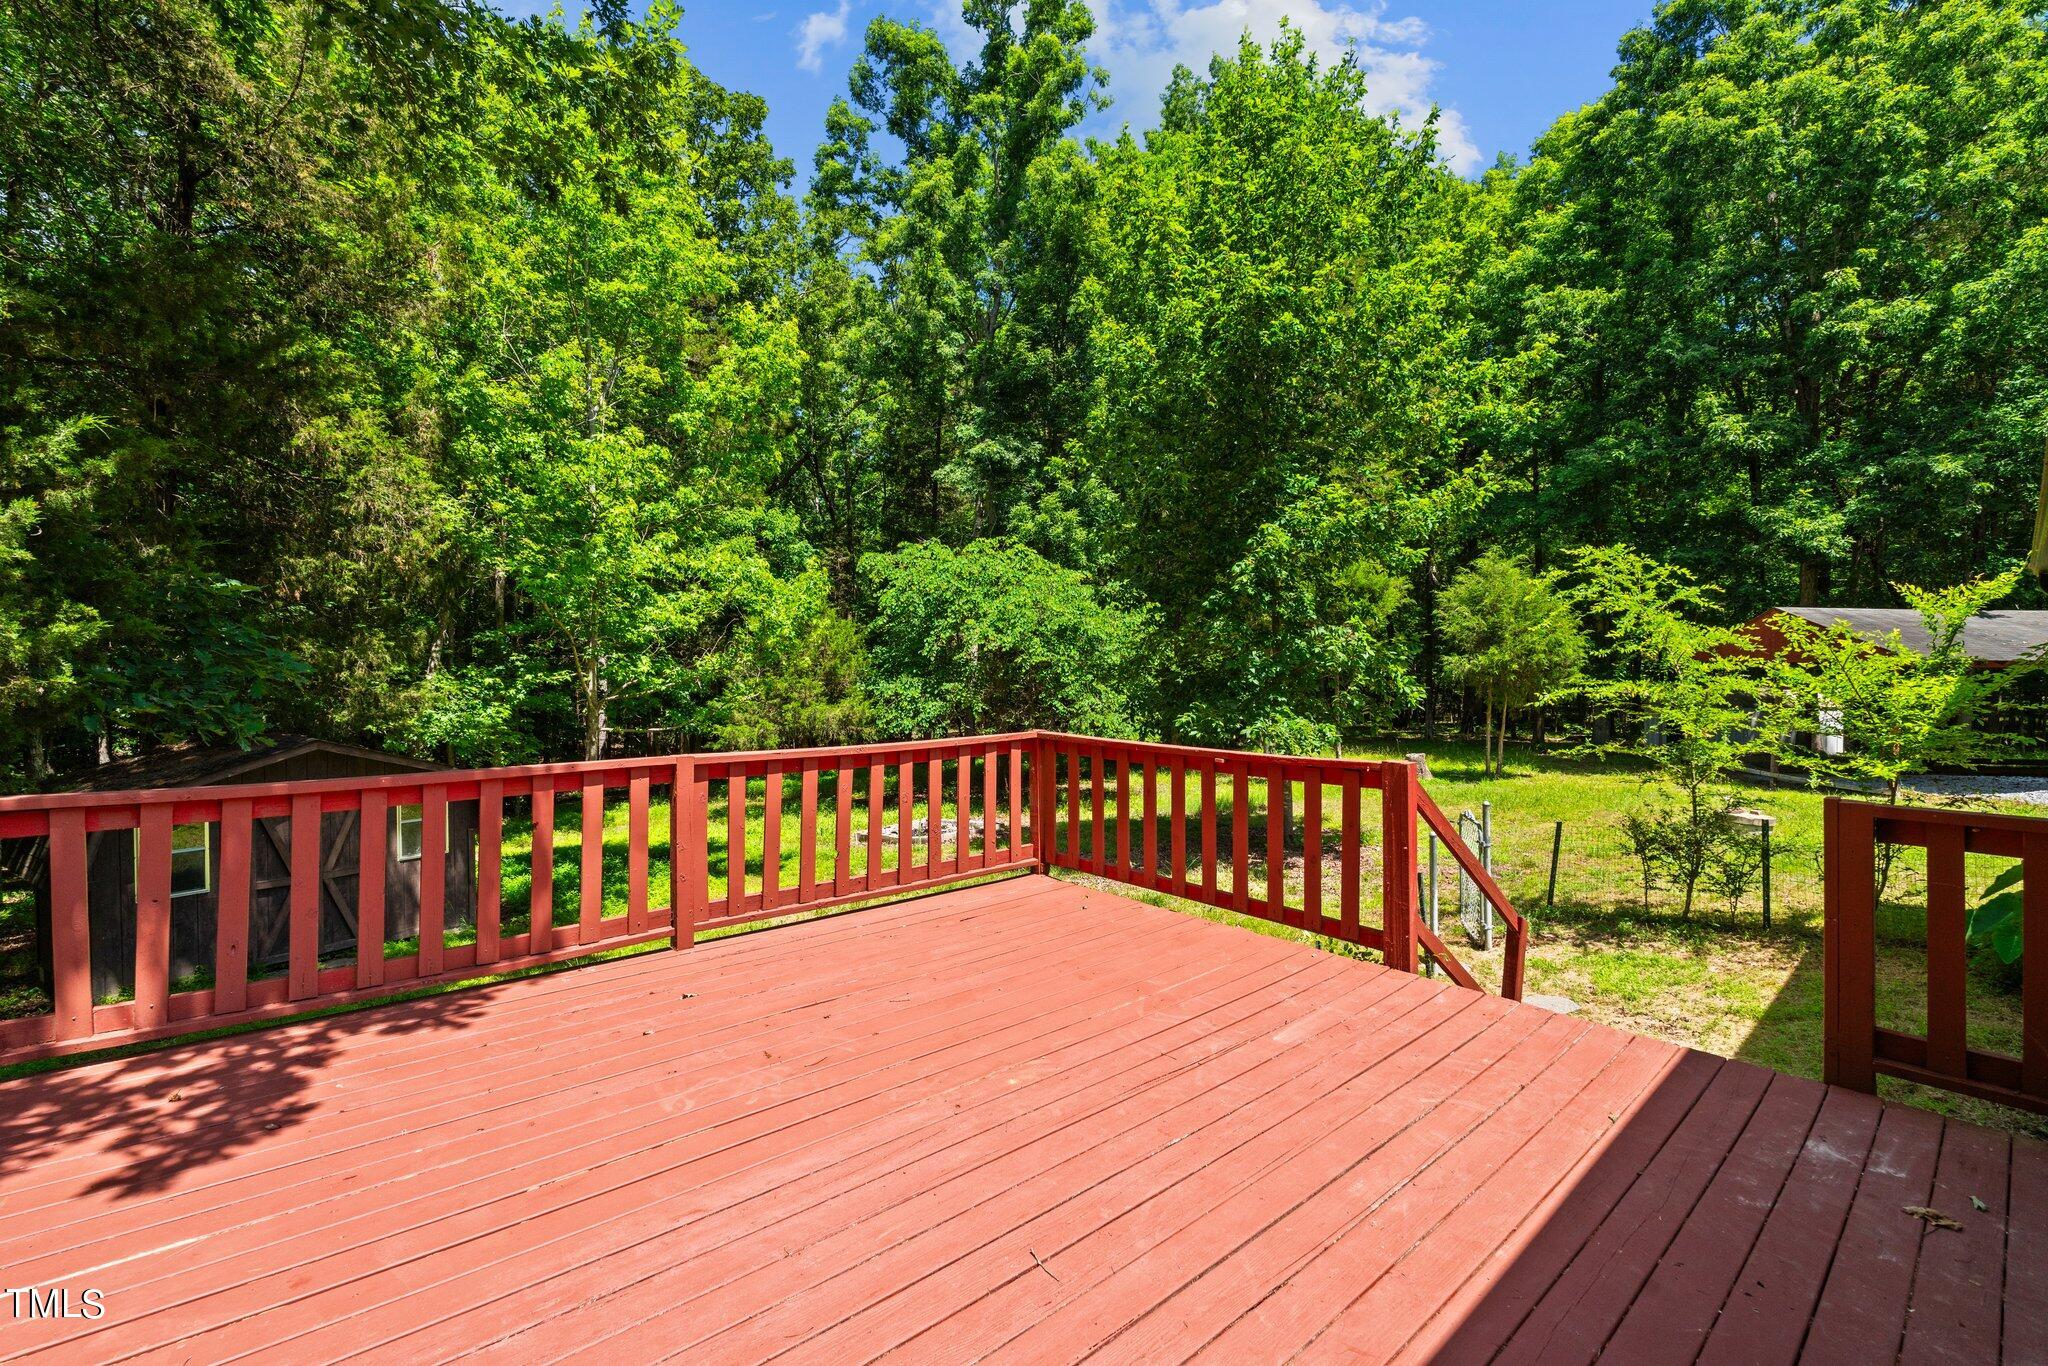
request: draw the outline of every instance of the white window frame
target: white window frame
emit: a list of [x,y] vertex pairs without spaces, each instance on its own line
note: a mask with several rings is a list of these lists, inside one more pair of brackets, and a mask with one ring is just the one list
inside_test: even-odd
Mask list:
[[[392,808],[395,813],[395,828],[393,834],[393,847],[398,861],[407,862],[421,860],[424,850],[424,807],[419,804],[400,804]],[[444,820],[444,857],[452,848],[452,822]],[[407,826],[413,829],[411,852],[407,852]]]
[[[209,822],[192,822],[172,827],[171,868],[172,898],[209,895],[214,891],[213,874],[213,824]],[[203,874],[200,887],[176,889],[175,880],[178,855],[198,853],[202,856]],[[177,831],[198,828],[202,833],[202,840],[197,848],[179,849],[176,844]],[[134,854],[135,866],[139,871],[141,863],[140,827],[134,831]]]
[[[424,856],[424,807],[417,804],[402,804],[395,807],[396,819],[394,834],[394,845],[397,861],[418,861]],[[414,831],[410,853],[407,848],[407,831],[409,826]]]

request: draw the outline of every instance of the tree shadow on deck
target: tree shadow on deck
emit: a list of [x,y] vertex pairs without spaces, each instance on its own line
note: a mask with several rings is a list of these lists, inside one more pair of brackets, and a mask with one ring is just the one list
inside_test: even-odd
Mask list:
[[[172,1187],[189,1174],[287,1136],[352,1097],[329,1068],[340,1056],[371,1041],[437,1038],[468,1029],[487,1016],[510,982],[463,989],[225,1037],[173,1045],[134,1056],[0,1082],[0,1181],[46,1169],[52,1183],[72,1193],[148,1194]],[[418,1085],[429,1094],[447,1073],[431,1066],[422,1069]],[[432,1060],[431,1045],[410,1061],[415,1065]]]
[[[1490,1253],[1456,1270],[1419,1310],[1439,1312],[1401,1352],[1413,1359],[1555,1361],[1657,1357],[1789,1362],[1815,1352],[1830,1360],[1883,1360],[1935,1350],[1973,1361],[2025,1357],[2000,1339],[1999,1286],[2025,1281],[2036,1295],[2048,1271],[2006,1251],[2040,1235],[2037,1211],[2006,1208],[2007,1179],[2037,1181],[2048,1174],[2048,1150],[2009,1142],[2007,1136],[1772,1071],[1689,1052],[1675,1055],[1631,1101],[1599,1100],[1606,1116],[1581,1116],[1577,1138],[1557,1124],[1523,1146],[1514,1165],[1484,1182],[1460,1215],[1476,1232],[1481,1211],[1493,1218],[1483,1236]],[[1951,1222],[1939,1225],[1913,1212],[1932,1208]]]

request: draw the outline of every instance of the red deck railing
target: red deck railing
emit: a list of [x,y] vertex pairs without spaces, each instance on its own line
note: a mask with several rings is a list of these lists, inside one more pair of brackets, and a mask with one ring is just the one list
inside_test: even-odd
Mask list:
[[[1868,1092],[1881,1074],[2048,1114],[2048,819],[1892,806],[1829,797],[1825,805],[1824,948],[1825,1080]],[[2020,860],[2023,880],[2022,1054],[2018,1057],[1971,1047],[1968,1036],[1968,885],[1964,861],[1970,853]],[[1877,852],[1882,843],[1926,849],[1926,1028],[1916,1035],[1877,1025]]]
[[[1389,965],[1413,972],[1424,950],[1463,986],[1478,984],[1417,915],[1416,822],[1427,821],[1509,924],[1503,994],[1520,997],[1527,928],[1403,763],[1275,756],[1030,732],[994,736],[818,749],[676,756],[257,785],[0,798],[0,839],[43,839],[51,1011],[0,1023],[0,1061],[74,1052],[385,995],[397,988],[532,967],[669,938],[680,917],[679,948],[708,930],[950,885],[1000,871],[1058,866],[1181,896],[1378,950]],[[475,803],[472,943],[446,944],[451,909],[445,857],[420,859],[417,952],[385,957],[385,916],[391,808],[416,809],[421,849],[444,849],[454,803]],[[134,830],[133,978],[128,1000],[94,1001],[92,950],[95,887],[88,875],[88,835]],[[210,826],[211,982],[177,991],[171,979],[173,830]],[[607,812],[626,805],[624,914],[606,915],[604,839],[584,839],[575,860],[576,919],[556,924],[556,801],[577,793],[582,831],[603,830]],[[275,974],[251,973],[252,858],[258,821],[286,854],[287,953]],[[322,920],[335,871],[323,817],[355,814],[354,951],[322,955]],[[507,934],[500,858],[508,821],[518,815],[532,829],[525,930]],[[1322,792],[1340,793],[1335,907],[1326,905]],[[656,904],[653,806],[669,797],[669,904]],[[1363,866],[1372,847],[1361,795],[1379,791],[1378,917]],[[1263,791],[1264,883],[1249,879],[1255,785]],[[794,783],[796,830],[783,815]]]
[[[1389,966],[1416,972],[1419,946],[1462,986],[1478,989],[1478,983],[1418,914],[1417,821],[1426,820],[1507,924],[1502,994],[1521,999],[1528,929],[1500,889],[1418,781],[1412,763],[1275,755],[1047,733],[1042,736],[1039,802],[1054,814],[1050,863],[1375,949]],[[1361,867],[1372,846],[1362,794],[1378,791],[1378,924],[1373,923],[1371,881]],[[1264,880],[1256,886],[1249,876],[1254,815],[1263,824]],[[1339,792],[1339,819],[1332,852],[1322,826],[1323,792]],[[1334,851],[1337,904],[1326,905],[1326,866]],[[1287,856],[1297,832],[1303,863],[1296,871]],[[1192,865],[1187,838],[1191,824],[1200,832]],[[1231,883],[1222,886],[1226,837]]]

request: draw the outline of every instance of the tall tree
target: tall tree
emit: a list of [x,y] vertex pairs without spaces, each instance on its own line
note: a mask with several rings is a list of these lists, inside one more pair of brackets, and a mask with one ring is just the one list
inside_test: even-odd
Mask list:
[[[965,0],[961,18],[981,42],[977,57],[957,69],[939,33],[919,24],[876,19],[850,77],[850,96],[829,111],[809,201],[815,251],[833,258],[808,269],[809,290],[837,324],[839,334],[809,352],[814,368],[856,376],[853,392],[821,393],[804,415],[821,438],[801,441],[801,485],[844,540],[832,558],[844,578],[862,550],[933,535],[959,541],[1006,532],[1045,487],[1048,469],[1071,446],[1085,393],[1079,356],[1086,335],[1073,303],[1084,278],[1080,231],[1093,168],[1067,134],[1098,102],[1103,76],[1084,56],[1095,22],[1081,0]],[[900,161],[884,161],[874,145],[880,133],[902,148]]]
[[1669,0],[1649,25],[1623,38],[1612,91],[1552,126],[1512,190],[1511,249],[1489,276],[1486,295],[1506,341],[1527,363],[1533,409],[1510,467],[1527,476],[1501,510],[1525,541],[1626,542],[1724,583],[1741,613],[1779,602],[1887,600],[1892,581],[1952,582],[2021,554],[2042,423],[2048,416],[2048,161],[2048,35],[2035,4],[2006,0],[1893,5],[1856,0]]
[[1320,64],[1293,28],[1268,50],[1247,39],[1203,79],[1181,70],[1166,95],[1158,132],[1104,149],[1097,209],[1099,261],[1091,287],[1093,392],[1085,474],[1074,487],[1115,491],[1107,510],[1112,567],[1157,608],[1167,631],[1158,710],[1170,730],[1223,742],[1308,725],[1326,742],[1413,696],[1406,633],[1394,623],[1401,597],[1386,590],[1420,562],[1419,543],[1433,521],[1476,500],[1479,467],[1475,421],[1489,382],[1455,306],[1445,311],[1436,281],[1459,274],[1453,247],[1472,194],[1440,165],[1429,128],[1407,133],[1365,111],[1366,79],[1354,61]]
[[1587,645],[1567,602],[1555,587],[1555,576],[1532,574],[1524,563],[1496,552],[1484,553],[1460,575],[1443,596],[1444,633],[1451,651],[1444,664],[1453,679],[1481,694],[1485,712],[1486,772],[1496,777],[1504,771],[1505,738],[1511,716],[1572,681],[1584,661]]

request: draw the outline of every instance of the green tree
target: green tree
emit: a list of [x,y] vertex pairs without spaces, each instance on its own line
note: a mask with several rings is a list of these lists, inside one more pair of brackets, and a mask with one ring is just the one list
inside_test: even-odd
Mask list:
[[1103,566],[1155,608],[1165,629],[1157,715],[1170,732],[1216,742],[1306,726],[1330,737],[1413,697],[1411,629],[1385,586],[1419,567],[1422,544],[1453,508],[1470,508],[1484,484],[1476,421],[1492,381],[1454,304],[1447,312],[1441,283],[1471,269],[1447,244],[1468,226],[1473,194],[1439,165],[1429,128],[1407,133],[1365,113],[1365,75],[1353,61],[1322,65],[1292,28],[1268,50],[1248,40],[1201,78],[1182,70],[1166,94],[1159,131],[1102,148],[1094,215],[1095,268],[1088,292],[1093,399],[1083,461],[1062,483],[1078,516],[1102,519]]
[[1630,755],[1645,761],[1676,798],[1676,804],[1639,813],[1624,826],[1645,866],[1646,895],[1654,866],[1666,865],[1682,890],[1684,913],[1691,913],[1697,888],[1741,832],[1730,817],[1725,783],[1746,756],[1770,744],[1769,732],[1759,733],[1759,696],[1764,690],[1763,671],[1739,631],[1712,623],[1722,612],[1719,589],[1697,582],[1689,572],[1619,547],[1595,547],[1575,553],[1572,601],[1594,628],[1592,658],[1600,672],[1577,686],[1597,720],[1613,727],[1612,738],[1594,743],[1595,752]]
[[[448,437],[459,490],[458,536],[471,558],[503,576],[521,612],[505,629],[533,643],[513,659],[551,651],[564,665],[584,758],[605,753],[620,708],[668,719],[702,699],[700,665],[731,616],[751,611],[750,592],[769,580],[758,541],[765,486],[777,465],[798,362],[793,328],[740,297],[739,269],[689,179],[696,84],[671,31],[675,15],[658,13],[644,25],[624,23],[611,38],[534,24],[486,50],[478,81],[478,139],[508,162],[473,162],[467,200],[451,223],[453,299],[442,348]],[[636,140],[620,145],[606,137],[605,116],[616,102],[635,111]]]
[[1511,715],[1572,682],[1585,659],[1586,643],[1568,603],[1555,587],[1557,574],[1535,575],[1518,559],[1489,550],[1462,572],[1443,595],[1442,628],[1450,652],[1443,661],[1449,677],[1482,695],[1485,717],[1486,772],[1497,776],[1503,772],[1505,739]]
[[2000,548],[2024,546],[2038,446],[2048,390],[2048,139],[2048,36],[2036,4],[1999,0],[1893,5],[1854,0],[1668,0],[1648,25],[1623,37],[1611,91],[1553,125],[1512,187],[1506,250],[1486,268],[1482,302],[1524,378],[1526,407],[1501,451],[1516,487],[1494,510],[1527,545],[1625,542],[1728,586],[1731,609],[1745,615],[1777,603],[1885,600],[1891,581],[1953,582],[1988,570]]
[[[1067,133],[1098,104],[1103,75],[1084,55],[1095,21],[1081,0],[964,0],[961,19],[981,43],[977,57],[957,69],[940,34],[923,25],[879,17],[870,25],[845,98],[831,106],[807,204],[814,260],[804,270],[800,306],[809,320],[803,427],[787,489],[833,533],[827,552],[847,599],[859,553],[937,534],[955,542],[1013,531],[1014,513],[1034,504],[1079,427],[1087,390],[1080,358],[1086,332],[1073,303],[1083,280],[1082,228],[1093,168]],[[874,148],[879,133],[902,151],[888,162]]]

